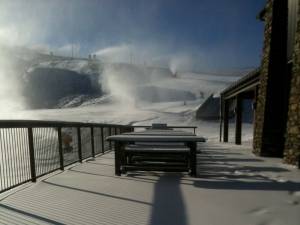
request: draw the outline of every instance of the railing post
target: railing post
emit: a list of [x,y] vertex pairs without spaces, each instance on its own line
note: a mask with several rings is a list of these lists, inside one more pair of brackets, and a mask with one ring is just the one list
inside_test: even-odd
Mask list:
[[32,182],[36,182],[36,178],[35,161],[34,149],[33,136],[33,131],[32,127],[29,127],[28,130],[28,136],[29,150],[30,164],[31,174],[31,178]]
[[94,146],[95,148],[94,143],[94,128],[95,127],[91,126],[91,140],[92,154],[93,159],[95,156],[95,149]]
[[104,130],[102,126],[101,129],[101,141],[102,149],[102,153],[106,152],[105,151],[104,146],[104,132],[103,134]]
[[236,120],[235,137],[235,142],[238,146],[239,145],[241,144],[242,132],[242,97],[239,95],[237,95],[236,98],[236,108],[235,114]]
[[63,155],[62,140],[62,130],[61,132],[62,128],[60,127],[58,127],[58,139],[59,149],[60,165],[60,169],[63,170],[64,170],[64,160]]
[[224,104],[223,109],[224,110],[223,115],[224,115],[223,122],[223,142],[228,142],[228,138],[229,124],[229,103],[228,101],[230,100],[224,100]]
[[220,101],[219,105],[220,103],[219,118],[220,125],[219,130],[219,142],[222,142],[222,135],[223,123],[224,112],[223,108],[224,108],[223,100],[224,102],[223,97],[224,96],[220,95]]
[[[112,130],[111,129],[113,128],[109,127],[109,136],[113,135],[112,134]],[[112,142],[110,140],[109,142],[109,147],[110,151],[112,147]]]
[[77,131],[78,145],[78,155],[79,161],[81,164],[82,160],[82,156],[81,141],[81,132],[80,127],[77,127]]

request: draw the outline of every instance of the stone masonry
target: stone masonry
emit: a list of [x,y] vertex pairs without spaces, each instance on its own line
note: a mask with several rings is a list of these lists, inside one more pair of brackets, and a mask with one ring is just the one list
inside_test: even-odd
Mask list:
[[[291,164],[298,164],[300,156],[300,14],[298,11],[298,22],[292,65],[291,84],[289,95],[288,116],[285,136],[284,157],[284,162]],[[263,18],[265,22],[264,39],[263,55],[262,55],[260,84],[257,99],[257,105],[255,115],[254,140],[253,147],[253,152],[258,155],[264,155],[264,151],[265,131],[265,117],[267,108],[266,104],[267,100],[270,71],[271,46],[272,42],[272,28],[273,12],[274,0],[267,0],[267,2]],[[300,0],[299,2],[299,10],[300,8]]]
[[[293,57],[293,64],[292,73],[291,88],[289,102],[289,109],[287,127],[286,136],[286,140],[284,154],[284,162],[292,164],[298,164],[300,156],[300,14],[298,11],[298,18],[296,36],[294,52]],[[300,0],[299,2],[299,10],[300,8]]]
[[255,113],[254,137],[253,148],[254,153],[259,155],[261,154],[262,144],[263,128],[264,130],[263,123],[265,115],[265,106],[267,91],[267,86],[269,70],[269,63],[271,43],[272,23],[272,14],[273,0],[269,0],[265,8],[266,11],[264,17],[265,24],[264,35],[264,43],[262,60],[261,67],[260,83],[257,100],[257,105]]

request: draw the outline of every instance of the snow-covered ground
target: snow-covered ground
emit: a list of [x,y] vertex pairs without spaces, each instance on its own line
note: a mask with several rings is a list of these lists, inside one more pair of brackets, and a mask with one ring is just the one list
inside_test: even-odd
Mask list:
[[[197,134],[207,138],[208,142],[202,148],[202,153],[198,157],[198,179],[180,174],[175,175],[154,173],[144,174],[133,174],[122,177],[115,177],[113,171],[113,155],[105,155],[87,163],[70,168],[66,171],[36,184],[27,184],[26,189],[21,186],[17,193],[0,195],[0,223],[29,224],[33,223],[64,224],[120,224],[199,225],[240,224],[259,225],[298,225],[300,220],[299,213],[300,197],[300,173],[295,167],[282,164],[280,159],[263,158],[254,156],[251,152],[251,145],[253,129],[252,124],[244,123],[242,137],[243,145],[219,144],[219,122],[195,120],[195,111],[204,101],[203,95],[217,94],[239,77],[189,73],[179,73],[175,76],[170,73],[153,70],[149,76],[145,68],[133,68],[127,65],[110,66],[106,68],[95,67],[91,68],[87,60],[56,59],[51,61],[47,56],[44,61],[31,62],[31,68],[60,68],[82,73],[91,74],[99,69],[102,71],[98,81],[107,89],[107,95],[95,98],[80,96],[73,98],[66,97],[63,101],[60,109],[21,110],[0,110],[0,119],[23,119],[92,122],[120,124],[148,125],[159,122],[171,125],[189,125],[198,127]],[[146,102],[139,99],[135,89],[150,86],[181,91],[187,91],[195,95],[195,100]],[[234,141],[234,124],[230,124],[230,142]],[[10,93],[1,91],[0,96],[4,98]],[[7,99],[13,102],[18,96]],[[11,82],[12,88],[16,83]]]
[[281,164],[280,159],[263,158],[254,156],[248,147],[229,144],[208,144],[199,145],[202,151],[198,156],[197,178],[191,177],[184,173],[132,172],[119,177],[114,175],[114,162],[113,154],[109,153],[81,164],[73,165],[66,170],[41,179],[36,184],[30,183],[20,187],[16,190],[0,195],[0,223],[7,224],[92,224],[115,225],[253,225],[298,225],[300,220],[300,172],[291,166]]
[[[14,57],[22,58],[23,71],[27,74],[18,76],[18,89],[22,89],[22,80],[37,68],[45,68],[50,70],[54,68],[69,71],[74,71],[80,74],[99,74],[99,84],[106,95],[99,97],[94,97],[82,95],[72,96],[66,96],[58,101],[58,105],[62,109],[48,109],[32,110],[26,109],[26,102],[21,93],[11,90],[14,94],[12,99],[12,95],[7,91],[0,91],[1,96],[0,103],[6,99],[7,104],[0,111],[0,119],[28,119],[51,120],[94,122],[124,124],[140,124],[148,125],[154,122],[168,123],[170,125],[195,125],[199,127],[198,133],[212,140],[218,140],[219,126],[218,122],[195,121],[195,111],[210,94],[217,94],[226,87],[239,78],[239,76],[201,74],[184,72],[173,74],[169,69],[165,68],[146,67],[137,65],[125,64],[104,64],[98,60],[72,59],[47,55],[38,55],[31,51],[27,59],[26,56],[26,49],[21,49],[18,51],[11,51],[9,59],[15,65],[19,65],[15,61]],[[143,100],[140,96],[146,88],[148,92],[154,96],[153,102]],[[9,89],[16,87],[14,82],[10,82]],[[251,126],[245,124],[246,130],[251,129]],[[167,103],[166,99],[170,99],[170,95],[173,99]],[[184,95],[187,94],[187,99],[186,101]],[[181,100],[176,102],[176,97]],[[194,96],[194,100],[191,100],[191,96]],[[17,108],[13,106],[21,105]],[[245,136],[248,141],[249,136]],[[36,96],[40,93],[34,93]]]
[[[172,125],[199,125],[198,131],[205,136],[216,138],[218,134],[218,123],[198,121],[194,120],[195,110],[210,94],[217,94],[222,90],[240,77],[235,75],[215,75],[204,73],[177,72],[173,74],[170,69],[118,63],[112,64],[102,62],[98,60],[74,59],[44,54],[23,48],[10,49],[2,46],[2,50],[5,54],[5,62],[9,60],[9,67],[0,60],[0,77],[2,81],[0,91],[0,119],[38,119],[95,122],[126,124],[150,124],[154,122],[163,122]],[[69,95],[57,100],[57,105],[64,109],[51,109],[29,110],[24,97],[24,79],[29,76],[36,68],[55,69],[62,69],[68,71],[74,71],[80,74],[99,75],[98,81],[92,79],[93,85],[100,85],[105,95],[96,98],[91,96]],[[145,89],[154,96],[151,103],[140,98]],[[12,71],[14,79],[7,83],[7,75],[8,68]],[[39,97],[40,93],[30,93],[35,91],[31,89],[26,92]],[[51,96],[51,88],[49,93],[43,93],[47,96]],[[70,87],[64,87],[65,83],[61,88],[70,90]],[[176,102],[176,97],[181,100]],[[20,68],[16,71],[12,68]]]
[[[13,114],[2,114],[2,118],[13,119],[24,119],[47,120],[72,121],[87,122],[93,122],[117,124],[151,125],[153,123],[165,123],[176,126],[177,125],[184,126],[182,125],[198,126],[197,133],[202,136],[206,137],[210,141],[219,141],[219,121],[213,121],[215,122],[196,120],[195,117],[195,109],[203,102],[201,100],[182,102],[146,103],[139,103],[139,105],[127,105],[114,100],[108,97],[104,97],[105,98],[91,100],[90,102],[85,102],[83,106],[74,108],[53,109],[35,110],[27,110],[16,112]],[[252,124],[245,123],[243,126],[243,140],[249,142],[252,138]],[[233,124],[230,128],[230,140],[233,140],[234,129]]]

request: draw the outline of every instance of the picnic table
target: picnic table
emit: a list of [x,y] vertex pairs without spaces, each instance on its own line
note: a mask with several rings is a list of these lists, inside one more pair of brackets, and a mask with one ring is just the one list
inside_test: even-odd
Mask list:
[[[197,142],[206,142],[205,138],[197,136],[192,133],[183,131],[163,130],[155,130],[151,130],[136,132],[125,133],[121,135],[116,135],[108,137],[107,140],[115,142],[114,148],[115,152],[115,174],[119,176],[124,172],[131,170],[151,170],[174,171],[185,171],[189,170],[192,176],[196,176],[196,158]],[[156,166],[154,165],[150,166],[141,166],[133,165],[126,161],[126,154],[129,154],[154,156],[158,156],[158,162],[163,156],[166,160],[169,156],[171,161],[173,158],[176,162],[179,156],[187,156],[188,161],[188,165],[176,166]],[[146,144],[148,145],[139,145],[142,143]]]

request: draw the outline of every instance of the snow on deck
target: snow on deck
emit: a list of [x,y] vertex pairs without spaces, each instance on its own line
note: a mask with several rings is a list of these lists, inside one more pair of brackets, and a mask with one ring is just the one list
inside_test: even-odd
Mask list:
[[30,184],[13,191],[10,195],[0,195],[0,224],[83,224],[134,225],[152,224],[159,225],[228,225],[255,224],[260,225],[299,224],[300,218],[300,171],[290,166],[280,163],[280,159],[264,158],[253,156],[248,147],[220,144],[205,143],[201,145],[202,153],[198,155],[198,178],[193,178],[183,173],[134,172],[120,177],[114,176],[114,165],[113,154],[109,153],[81,164],[74,165],[63,172],[45,178],[34,184]]

